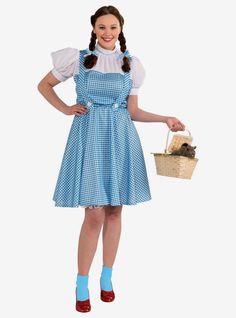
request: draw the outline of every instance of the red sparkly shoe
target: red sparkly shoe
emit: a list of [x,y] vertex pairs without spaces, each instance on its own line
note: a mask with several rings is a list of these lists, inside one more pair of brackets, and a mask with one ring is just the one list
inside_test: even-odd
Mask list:
[[113,290],[113,286],[112,285],[112,290],[110,291],[106,291],[101,289],[100,299],[105,302],[112,302],[115,298],[115,294]]
[[[76,299],[76,310],[80,312],[89,312],[91,309],[90,298],[87,298],[89,299],[83,301],[77,300],[77,296]],[[76,296],[77,294],[77,287],[76,289]]]

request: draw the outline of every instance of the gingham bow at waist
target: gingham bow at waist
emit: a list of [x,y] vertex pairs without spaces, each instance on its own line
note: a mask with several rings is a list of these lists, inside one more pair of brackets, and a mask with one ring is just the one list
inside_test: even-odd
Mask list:
[[91,108],[107,107],[111,107],[115,110],[117,110],[118,108],[122,109],[121,108],[125,109],[123,108],[127,108],[127,106],[124,102],[124,104],[120,104],[116,102],[115,102],[112,104],[105,104],[93,103],[89,101],[85,104],[86,107]]

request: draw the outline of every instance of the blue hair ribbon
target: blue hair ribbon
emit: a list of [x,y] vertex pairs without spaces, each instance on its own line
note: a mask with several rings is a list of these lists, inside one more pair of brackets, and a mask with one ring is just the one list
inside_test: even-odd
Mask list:
[[92,51],[88,49],[86,49],[87,53],[87,54],[84,55],[85,57],[89,55],[93,55],[98,56],[97,51],[96,50]]
[[130,55],[128,51],[129,50],[124,50],[126,51],[124,52],[123,53],[119,55],[118,59],[122,60],[124,57],[128,57],[129,59]]

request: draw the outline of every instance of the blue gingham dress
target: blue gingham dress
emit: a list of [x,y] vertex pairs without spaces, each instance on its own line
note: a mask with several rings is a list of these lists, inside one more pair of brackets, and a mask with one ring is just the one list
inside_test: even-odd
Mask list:
[[151,196],[143,152],[139,136],[135,126],[127,109],[127,103],[126,99],[132,87],[132,82],[129,72],[117,73],[104,73],[90,69],[86,69],[83,64],[85,54],[87,54],[87,50],[81,50],[79,60],[79,73],[74,75],[77,96],[76,103],[86,105],[89,109],[87,113],[74,117],[68,137],[56,185],[53,197],[56,207],[79,207],[100,208],[106,205],[116,206],[121,205],[135,205],[141,202],[151,200]]

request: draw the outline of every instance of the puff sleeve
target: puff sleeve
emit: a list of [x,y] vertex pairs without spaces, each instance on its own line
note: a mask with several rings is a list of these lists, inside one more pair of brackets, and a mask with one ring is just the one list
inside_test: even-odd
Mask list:
[[132,89],[131,87],[130,95],[138,95],[138,92],[140,87],[143,83],[145,76],[145,70],[142,64],[139,59],[135,56],[133,56],[131,62],[131,78],[133,82]]
[[74,48],[67,47],[67,48],[62,49],[51,53],[52,60],[54,68],[52,70],[53,75],[60,81],[64,81],[71,77],[73,75],[75,68],[76,61],[79,55],[79,50]]

